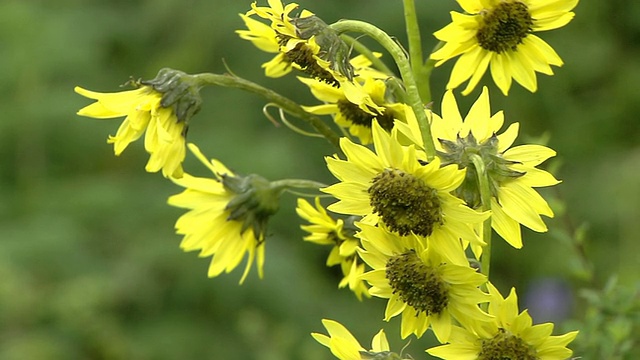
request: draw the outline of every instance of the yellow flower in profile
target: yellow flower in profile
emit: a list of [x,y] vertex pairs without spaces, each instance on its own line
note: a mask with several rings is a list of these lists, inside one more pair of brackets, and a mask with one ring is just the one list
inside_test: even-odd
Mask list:
[[537,88],[536,72],[553,75],[550,65],[561,66],[563,62],[553,48],[533,33],[559,28],[567,24],[575,15],[571,11],[577,4],[579,0],[457,0],[466,13],[451,12],[452,22],[440,30],[434,33],[435,37],[446,44],[432,54],[430,58],[438,61],[435,66],[439,66],[448,60],[460,56],[453,69],[446,87],[452,90],[467,80],[470,80],[462,94],[467,95],[473,90],[489,67],[494,81],[503,93],[507,95],[513,79],[531,92],[535,92]]
[[75,93],[97,101],[79,110],[78,115],[101,119],[121,117],[126,116],[115,136],[109,136],[108,143],[114,144],[115,155],[120,155],[130,143],[135,141],[145,134],[144,146],[150,157],[145,169],[149,172],[157,172],[161,170],[165,177],[182,177],[183,170],[181,165],[185,157],[185,141],[186,123],[178,119],[172,107],[161,107],[162,94],[149,86],[142,86],[137,89],[114,93],[102,93],[90,91],[79,87],[75,87]]
[[313,338],[321,344],[330,349],[333,355],[341,360],[372,360],[376,359],[402,360],[398,355],[389,351],[390,347],[384,331],[380,330],[374,337],[372,341],[370,350],[365,350],[354,336],[341,324],[333,320],[323,319],[322,322],[329,335],[317,333],[312,333]]
[[182,193],[172,196],[167,200],[170,205],[190,210],[179,218],[175,225],[177,233],[184,236],[180,246],[185,251],[200,251],[199,257],[213,256],[208,272],[208,277],[214,277],[224,272],[229,272],[238,266],[246,253],[249,258],[240,282],[243,283],[255,259],[257,265],[259,276],[263,277],[264,251],[264,243],[267,221],[278,209],[281,189],[273,189],[268,181],[255,175],[240,177],[229,170],[220,162],[214,159],[209,161],[194,144],[189,144],[189,148],[198,159],[211,170],[215,178],[194,177],[188,174],[179,179],[171,179],[177,184],[185,188]]
[[[358,56],[353,59],[349,59],[350,49],[341,39],[338,34],[319,18],[307,10],[302,10],[297,18],[289,15],[292,11],[298,8],[298,4],[294,3],[283,5],[281,0],[268,0],[269,7],[262,7],[252,3],[252,9],[245,14],[240,14],[247,28],[246,30],[236,30],[240,37],[250,41],[259,49],[276,55],[273,59],[262,65],[266,76],[277,78],[287,75],[294,69],[300,70],[312,78],[335,87],[339,87],[349,101],[363,108],[365,106],[376,108],[376,104],[370,98],[358,82],[353,80],[359,73],[370,76],[374,74],[380,77],[380,73],[368,68],[370,62],[363,62],[364,56]],[[254,19],[253,15],[270,22],[270,25]]]
[[404,104],[396,102],[389,102],[389,93],[385,81],[379,78],[366,77],[362,79],[363,83],[361,89],[375,106],[371,106],[371,102],[360,104],[355,104],[348,99],[343,88],[337,88],[313,79],[298,78],[299,80],[308,86],[315,97],[326,103],[322,105],[302,107],[307,111],[317,115],[333,115],[335,123],[343,128],[347,128],[351,134],[355,136],[365,145],[372,143],[372,124],[374,119],[389,133],[393,127],[395,119],[404,120]]
[[518,314],[517,296],[514,288],[505,300],[495,287],[489,282],[488,286],[491,297],[491,301],[489,305],[489,313],[495,316],[494,320],[490,322],[477,323],[467,329],[458,327],[454,327],[448,344],[435,347],[427,350],[430,355],[449,360],[470,359],[484,360],[497,359],[541,360],[562,360],[569,359],[573,352],[566,347],[579,333],[575,331],[559,336],[551,336],[554,326],[551,322],[532,326],[532,319],[526,310]]
[[[368,291],[374,296],[388,299],[384,320],[388,321],[398,315],[402,315],[401,336],[405,338],[413,333],[420,338],[430,325],[439,342],[447,342],[455,319],[462,324],[489,321],[491,317],[479,309],[478,303],[488,302],[488,296],[477,288],[487,281],[486,276],[469,267],[466,259],[461,261],[458,255],[451,257],[445,248],[429,239],[425,241],[416,235],[402,237],[388,231],[382,226],[374,226],[360,223],[361,231],[360,236],[363,248],[359,253],[363,260],[373,269],[362,276],[372,287]],[[464,256],[462,248],[459,244],[457,251]]]
[[[389,134],[374,120],[372,130],[373,143],[375,152],[364,146],[356,144],[345,138],[341,138],[340,145],[347,159],[343,160],[332,156],[326,159],[329,170],[340,182],[321,190],[336,197],[339,201],[328,206],[328,210],[341,214],[363,216],[362,222],[373,224],[383,223],[390,230],[403,236],[413,234],[426,237],[446,248],[455,248],[460,246],[460,238],[477,245],[484,244],[473,229],[491,214],[479,213],[466,206],[463,201],[450,193],[461,184],[465,176],[465,170],[459,170],[457,165],[440,167],[441,163],[437,158],[427,164],[425,154],[412,146],[402,146],[393,135]],[[467,261],[461,254],[463,263]]]
[[327,79],[333,84],[332,76],[324,73],[323,67],[329,68],[329,63],[319,58],[320,48],[314,39],[306,40],[293,37],[287,40],[283,48],[279,34],[270,26],[252,18],[244,14],[240,14],[248,30],[238,30],[236,31],[242,39],[248,40],[261,50],[269,53],[273,53],[277,54],[274,58],[262,65],[265,70],[265,76],[276,78],[284,76],[291,72],[293,68],[303,71],[307,70],[322,79]]
[[[456,164],[462,169],[466,169],[466,177],[463,183],[454,193],[473,208],[481,208],[481,202],[475,168],[468,156],[475,153],[482,158],[489,176],[491,196],[492,227],[499,235],[515,248],[522,248],[521,224],[537,232],[544,232],[548,230],[540,215],[554,217],[553,212],[544,199],[532,188],[551,186],[560,183],[551,174],[535,167],[556,154],[552,149],[539,145],[523,145],[510,148],[518,136],[519,124],[514,122],[501,134],[497,134],[504,124],[504,115],[502,111],[491,114],[488,90],[486,86],[464,119],[460,114],[453,92],[447,90],[442,102],[442,117],[431,113],[431,130],[438,154],[444,164]],[[419,130],[414,118],[408,117],[409,126],[403,126],[398,130],[404,133],[413,133],[412,138],[420,141]]]
[[[277,54],[273,59],[262,66],[265,70],[266,77],[280,77],[286,75],[294,68],[303,71],[312,77],[336,86],[344,82],[350,82],[353,77],[353,69],[348,60],[349,47],[325,23],[311,12],[303,9],[298,17],[291,17],[289,13],[298,8],[298,3],[292,3],[285,5],[279,0],[268,0],[268,7],[257,6],[255,2],[251,5],[252,9],[245,14],[240,14],[248,29],[236,31],[242,39],[250,40],[255,46],[264,51]],[[269,22],[270,26],[252,18],[253,14]]]
[[322,245],[331,245],[332,249],[328,257],[326,264],[328,266],[340,265],[343,273],[344,277],[339,284],[340,288],[348,286],[360,300],[363,296],[369,296],[367,286],[359,277],[364,271],[364,264],[358,264],[356,250],[359,245],[359,241],[354,235],[356,230],[351,221],[351,224],[345,224],[345,220],[332,218],[320,204],[320,199],[316,196],[315,203],[315,207],[305,200],[301,198],[298,199],[296,211],[300,217],[311,223],[300,227],[310,235],[305,236],[303,240]]

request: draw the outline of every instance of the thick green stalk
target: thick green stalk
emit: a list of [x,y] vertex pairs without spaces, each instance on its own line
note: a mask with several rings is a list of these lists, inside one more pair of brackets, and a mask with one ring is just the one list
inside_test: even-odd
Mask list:
[[197,85],[201,87],[205,86],[212,85],[236,88],[251,92],[262,96],[271,102],[276,104],[286,112],[301,119],[309,124],[324,137],[342,154],[339,143],[340,136],[336,133],[318,117],[305,111],[299,104],[279,94],[272,90],[237,76],[208,73],[192,75]]
[[[481,156],[476,154],[470,154],[469,156],[475,168],[481,197],[482,209],[484,211],[491,211],[491,194],[488,175],[486,171],[486,168]],[[491,251],[491,216],[488,219],[484,221],[483,226],[482,238],[486,245],[484,246],[481,258],[481,272],[489,278],[490,271]]]
[[423,66],[423,54],[421,37],[414,0],[403,0],[405,21],[409,47],[410,62],[414,76],[416,80],[419,93],[423,103],[427,104],[427,103],[431,102],[431,94],[429,80],[431,71]]
[[411,107],[418,121],[422,135],[425,149],[428,159],[433,159],[436,154],[435,146],[431,135],[430,124],[425,113],[424,104],[421,100],[416,81],[408,58],[403,50],[390,36],[380,29],[368,23],[354,20],[343,20],[329,26],[339,33],[351,31],[356,32],[363,33],[371,37],[379,43],[390,53],[397,65],[406,89],[408,105]]

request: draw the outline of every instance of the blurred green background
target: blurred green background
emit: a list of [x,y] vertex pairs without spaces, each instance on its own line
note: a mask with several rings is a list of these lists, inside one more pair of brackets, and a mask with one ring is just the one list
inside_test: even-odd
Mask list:
[[[295,197],[284,196],[282,210],[271,223],[264,280],[259,281],[254,271],[243,286],[237,286],[242,270],[210,280],[205,276],[209,261],[181,251],[172,226],[182,211],[165,205],[167,197],[181,190],[157,174],[144,173],[147,156],[138,142],[117,159],[106,141],[107,134],[114,134],[121,120],[94,120],[74,115],[90,101],[72,93],[75,85],[98,91],[116,91],[130,76],[152,79],[160,68],[170,67],[189,72],[225,72],[223,60],[234,72],[311,106],[315,101],[294,78],[266,79],[259,65],[271,58],[234,34],[243,24],[237,14],[248,10],[250,1],[206,0],[6,0],[0,3],[0,306],[0,359],[331,359],[331,354],[308,335],[313,331],[322,331],[321,318],[339,319],[366,345],[381,326],[386,328],[396,350],[402,347],[395,320],[386,325],[381,321],[385,302],[377,298],[360,303],[349,291],[336,289],[341,274],[324,266],[327,250],[304,242],[294,213]],[[521,141],[544,141],[560,155],[546,164],[564,182],[553,191],[546,191],[560,216],[547,222],[553,230],[546,234],[525,233],[525,248],[519,252],[496,240],[493,279],[503,292],[517,285],[522,306],[529,306],[536,322],[584,319],[585,303],[576,295],[582,287],[599,287],[616,272],[622,285],[638,284],[640,216],[640,85],[640,2],[632,0],[582,1],[576,10],[577,16],[566,28],[542,34],[566,62],[553,77],[538,75],[540,90],[534,95],[515,85],[507,100],[489,83],[494,111],[505,109],[507,122],[521,122]],[[258,173],[270,179],[301,177],[332,183],[322,158],[334,151],[323,140],[306,138],[274,126],[261,115],[262,98],[223,87],[203,90],[204,107],[192,121],[189,136],[209,156],[218,158],[239,173]],[[401,2],[384,0],[298,1],[330,23],[341,18],[368,20],[405,42]],[[426,50],[436,44],[430,34],[449,22],[449,10],[460,10],[454,1],[417,1]],[[586,223],[585,250],[595,269],[593,278],[585,276],[567,237]],[[437,110],[452,63],[435,70],[432,83]],[[412,342],[408,350],[416,359],[427,358],[423,350],[433,342],[430,336]],[[562,296],[560,309],[534,298],[548,291],[549,297]],[[192,173],[204,174],[202,166],[189,156],[184,167]],[[458,102],[464,113],[479,94],[480,89]]]

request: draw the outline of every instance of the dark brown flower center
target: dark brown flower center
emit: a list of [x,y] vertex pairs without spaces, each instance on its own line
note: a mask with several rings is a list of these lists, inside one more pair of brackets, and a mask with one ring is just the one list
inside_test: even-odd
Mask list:
[[477,360],[535,360],[539,359],[536,355],[535,349],[528,345],[519,337],[512,334],[507,330],[500,328],[498,333],[491,339],[485,340],[482,341],[482,348],[478,356]]
[[504,1],[491,10],[480,14],[483,16],[482,23],[476,35],[477,40],[479,44],[483,49],[494,52],[499,53],[510,50],[515,51],[517,47],[532,30],[533,20],[526,5],[518,1]]
[[394,294],[398,294],[401,300],[414,308],[419,312],[424,312],[428,315],[435,314],[440,314],[446,307],[448,303],[448,293],[446,284],[442,282],[436,268],[425,264],[419,256],[413,250],[404,254],[395,256],[389,259],[386,266],[386,276],[392,289]]
[[[286,52],[284,55],[287,62],[297,64],[303,72],[314,78],[327,83],[338,88],[340,85],[339,81],[331,74],[331,72],[321,66],[318,62],[312,49],[307,46],[304,42],[300,42],[292,49]],[[280,35],[279,40],[280,45],[284,46],[290,38]]]
[[373,120],[377,119],[381,127],[387,131],[391,131],[394,124],[394,118],[388,110],[383,114],[379,114],[376,110],[371,110],[376,114],[372,114],[363,110],[357,105],[347,100],[341,100],[337,102],[340,113],[353,124],[371,128]]
[[440,200],[436,191],[425,184],[423,180],[397,169],[387,169],[373,178],[372,184],[368,190],[373,211],[379,215],[390,230],[398,233],[403,236],[412,233],[422,236],[430,236],[436,226],[443,223]]

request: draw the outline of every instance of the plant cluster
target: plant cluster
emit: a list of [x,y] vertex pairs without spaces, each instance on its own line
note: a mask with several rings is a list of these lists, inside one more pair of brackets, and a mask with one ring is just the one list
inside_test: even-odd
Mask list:
[[[553,75],[552,67],[564,64],[553,48],[535,34],[562,27],[572,20],[578,0],[457,0],[462,12],[451,11],[451,23],[433,34],[439,42],[425,59],[413,0],[403,0],[409,42],[406,48],[376,26],[363,21],[343,20],[329,24],[309,10],[300,9],[298,4],[271,0],[265,5],[254,3],[241,17],[245,27],[236,34],[274,57],[262,65],[266,76],[276,78],[295,73],[319,104],[304,106],[276,92],[234,74],[190,73],[163,68],[154,79],[128,82],[134,89],[115,93],[99,93],[76,87],[76,93],[96,101],[78,111],[79,115],[101,119],[125,117],[116,134],[108,138],[117,156],[142,136],[149,159],[145,170],[159,173],[185,190],[167,199],[169,204],[186,210],[174,225],[184,251],[198,251],[200,257],[210,257],[209,278],[233,271],[246,259],[241,284],[254,266],[262,279],[270,218],[280,209],[282,193],[299,195],[296,211],[303,221],[304,240],[331,247],[326,266],[340,266],[343,277],[338,287],[350,289],[359,299],[375,297],[388,301],[382,319],[401,318],[400,336],[419,338],[431,330],[441,345],[426,349],[427,354],[444,359],[516,359],[563,360],[573,355],[568,346],[578,334],[577,330],[553,336],[554,323],[535,324],[526,310],[519,311],[515,287],[505,296],[490,282],[492,242],[501,239],[516,249],[523,248],[522,226],[541,233],[548,231],[543,217],[553,217],[555,213],[536,189],[561,182],[539,166],[557,152],[540,144],[515,145],[520,124],[507,121],[503,111],[491,112],[489,88],[485,87],[467,114],[460,113],[454,91],[467,81],[462,96],[472,93],[488,69],[497,88],[506,96],[514,81],[531,92],[537,91],[537,73]],[[257,174],[239,175],[217,160],[206,157],[195,144],[187,142],[187,132],[203,101],[199,91],[206,86],[236,87],[262,96],[269,102],[264,108],[278,107],[281,122],[297,133],[325,138],[336,152],[326,158],[326,166],[337,181],[330,185],[307,179],[268,180]],[[391,349],[383,330],[375,335],[370,347],[363,347],[340,322],[325,319],[321,320],[329,335],[314,333],[313,337],[340,359],[408,359],[413,357]],[[456,58],[438,114],[431,109],[430,75],[433,69]],[[182,166],[188,150],[212,173],[207,177],[192,176]],[[357,40],[364,35],[378,42],[388,54],[375,53]],[[296,117],[307,124],[310,130],[293,125],[286,116]],[[334,199],[326,208],[322,199]],[[393,67],[382,61],[391,58]]]

